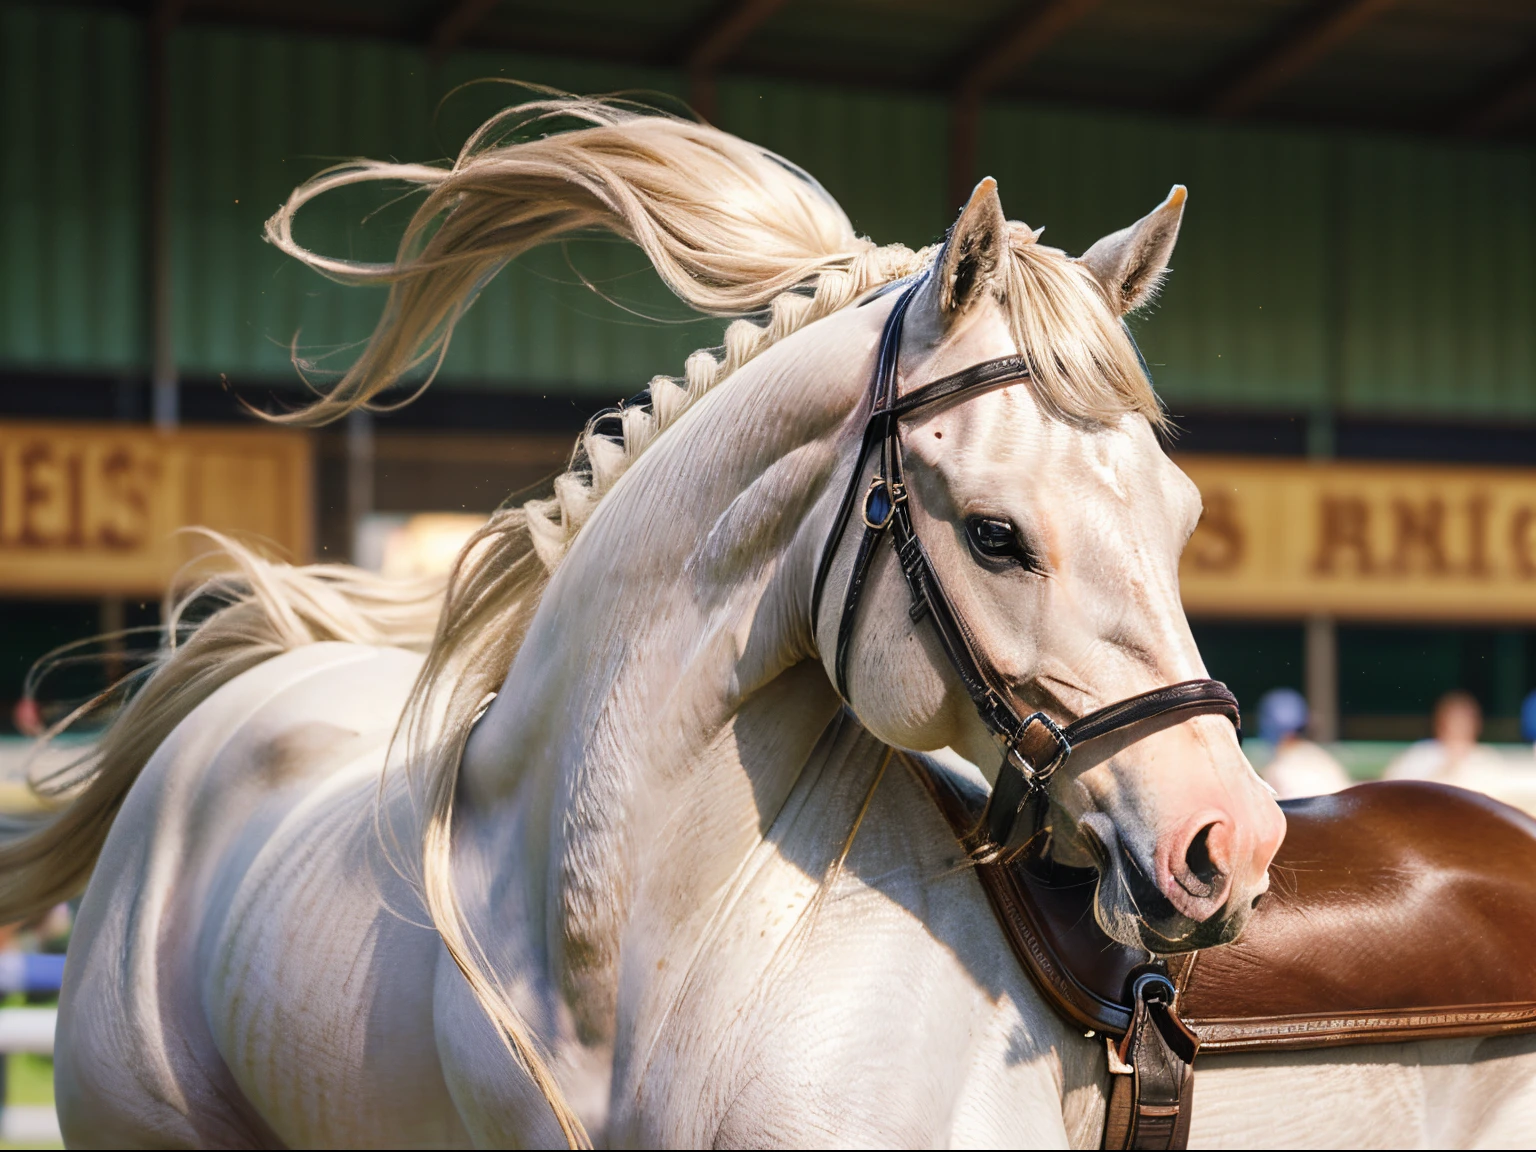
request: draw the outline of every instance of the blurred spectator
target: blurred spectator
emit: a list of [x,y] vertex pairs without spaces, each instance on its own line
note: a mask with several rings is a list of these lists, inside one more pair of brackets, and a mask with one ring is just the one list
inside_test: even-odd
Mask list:
[[1520,714],[1520,720],[1522,739],[1536,746],[1536,690],[1527,695],[1522,703]]
[[1445,693],[1436,704],[1433,717],[1433,738],[1415,743],[1389,763],[1384,774],[1385,779],[1420,779],[1478,788],[1473,781],[1500,774],[1503,768],[1502,760],[1494,750],[1478,743],[1482,724],[1481,709],[1475,698],[1465,691]]
[[76,901],[69,903],[61,903],[29,920],[0,925],[0,952],[38,952],[63,954],[66,950],[74,922]]
[[1289,688],[1278,688],[1267,693],[1259,700],[1259,736],[1273,746],[1275,752],[1261,774],[1281,800],[1330,793],[1349,786],[1351,782],[1346,772],[1326,750],[1303,736],[1309,720],[1308,705],[1299,692]]
[[41,713],[35,700],[28,697],[17,700],[12,713],[12,722],[16,729],[22,736],[33,738],[42,735],[46,727],[42,720]]

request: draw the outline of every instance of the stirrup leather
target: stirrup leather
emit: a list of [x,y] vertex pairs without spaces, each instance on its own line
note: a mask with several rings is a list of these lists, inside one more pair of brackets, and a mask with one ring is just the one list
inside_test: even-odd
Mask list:
[[1152,963],[1131,974],[1130,997],[1134,1005],[1130,1028],[1118,1043],[1106,1037],[1111,1082],[1102,1145],[1103,1149],[1185,1149],[1188,1143],[1193,1089],[1193,1063],[1200,1040],[1184,1026],[1176,1011],[1176,989],[1161,963]]

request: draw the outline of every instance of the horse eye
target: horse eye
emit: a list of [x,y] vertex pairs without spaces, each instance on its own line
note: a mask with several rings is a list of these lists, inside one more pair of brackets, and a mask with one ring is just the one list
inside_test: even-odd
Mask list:
[[1013,525],[1007,521],[996,519],[976,517],[967,521],[968,534],[973,545],[982,555],[996,559],[1011,558],[1022,559],[1018,539]]
[[967,536],[976,555],[981,559],[1015,563],[1030,572],[1040,575],[1046,574],[1036,555],[1011,522],[997,518],[973,517],[966,521]]

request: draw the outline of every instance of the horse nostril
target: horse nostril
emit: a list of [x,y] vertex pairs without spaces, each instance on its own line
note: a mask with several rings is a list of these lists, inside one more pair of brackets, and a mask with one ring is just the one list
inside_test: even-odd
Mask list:
[[1221,870],[1212,859],[1210,848],[1210,833],[1215,826],[1214,822],[1200,829],[1190,843],[1185,854],[1185,861],[1191,875],[1204,885],[1213,887],[1221,874]]

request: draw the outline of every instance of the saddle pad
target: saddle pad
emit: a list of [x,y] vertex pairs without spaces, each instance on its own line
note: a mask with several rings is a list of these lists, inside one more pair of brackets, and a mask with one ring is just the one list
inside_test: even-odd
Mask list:
[[[1489,798],[1454,787],[1418,782],[1382,782],[1357,786],[1332,796],[1282,802],[1289,829],[1271,867],[1271,885],[1237,943],[1164,958],[1179,990],[1177,1012],[1208,1052],[1294,1049],[1536,1031],[1536,821]],[[1059,1012],[1078,1025],[1121,1036],[1131,1021],[1126,977],[1151,954],[1110,941],[1092,916],[1096,873],[1068,873],[1020,860],[975,864],[977,875],[1019,961]],[[963,845],[970,846],[987,797],[977,787],[924,758],[909,759]]]

